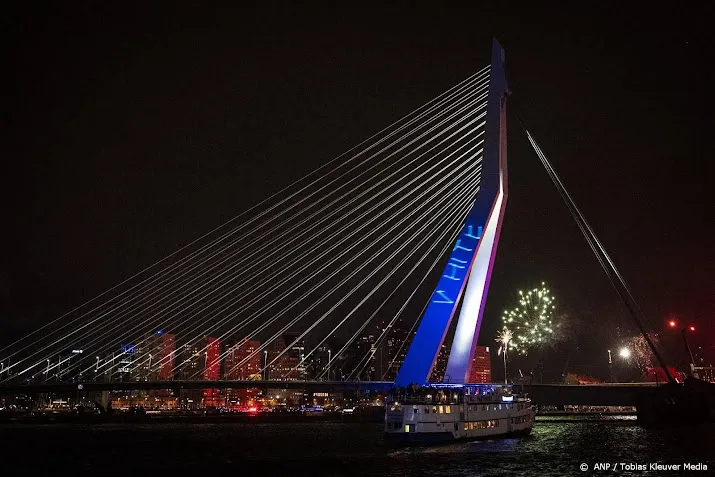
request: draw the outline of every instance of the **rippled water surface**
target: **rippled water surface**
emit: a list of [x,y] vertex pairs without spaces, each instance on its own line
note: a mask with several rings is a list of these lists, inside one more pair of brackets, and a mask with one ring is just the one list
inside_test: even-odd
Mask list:
[[[686,475],[713,475],[715,467],[715,425],[705,425],[694,428],[644,429],[627,419],[572,421],[562,419],[538,420],[531,436],[527,438],[472,442],[437,447],[390,449],[382,445],[382,426],[377,424],[310,423],[274,424],[195,424],[173,423],[152,424],[56,425],[12,424],[0,426],[0,475],[20,475],[21,470],[36,469],[35,475],[138,475],[205,476],[209,470],[226,471],[216,475],[286,476],[311,475],[316,477],[350,475],[431,476],[505,476],[526,475],[543,476],[592,475],[593,463],[680,463],[707,463],[710,472],[691,472]],[[683,475],[670,471],[622,472],[617,475]],[[583,472],[578,469],[581,463],[588,463],[591,471]],[[593,474],[608,475],[607,471]]]

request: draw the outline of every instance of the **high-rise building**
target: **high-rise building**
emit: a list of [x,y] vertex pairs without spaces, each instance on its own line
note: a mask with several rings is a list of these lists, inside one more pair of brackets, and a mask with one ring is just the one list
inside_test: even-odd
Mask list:
[[267,360],[269,364],[266,374],[266,379],[275,380],[296,380],[300,379],[300,373],[298,369],[300,362],[300,357],[291,356],[287,347],[285,338],[280,336],[267,346]]
[[469,380],[470,383],[492,383],[491,370],[491,359],[489,347],[481,346],[476,346]]
[[229,340],[225,342],[224,375],[225,379],[230,380],[255,380],[259,378],[262,365],[263,356],[261,352],[256,352],[260,347],[260,341],[254,340],[248,340],[247,338],[243,340]]
[[431,382],[451,382],[450,376],[445,376],[445,373],[448,360],[448,355],[449,349],[446,343],[443,343],[440,348],[439,352],[434,365],[430,379]]
[[330,347],[327,345],[322,345],[313,350],[309,358],[306,368],[306,375],[308,380],[316,380],[320,377],[323,381],[327,379],[327,369],[328,361],[331,357],[331,353],[329,353]]
[[168,381],[172,380],[174,375],[175,349],[175,334],[165,333],[160,329],[155,332],[146,336],[136,348],[136,356],[134,361],[136,364],[136,379],[142,381]]
[[333,353],[329,369],[329,378],[328,373],[324,373],[327,380],[334,380],[339,381],[344,379],[372,380],[376,373],[376,354],[377,350],[376,337],[374,334],[366,334],[356,338],[350,343],[341,354]]
[[181,380],[196,380],[201,379],[205,360],[203,357],[201,341],[197,341],[195,342],[183,344],[178,355],[177,362],[176,379]]
[[178,354],[177,375],[177,379],[184,380],[219,380],[221,376],[221,344],[219,338],[211,337],[202,337],[193,342],[185,343]]
[[[129,344],[121,346],[116,370],[117,380],[120,382],[130,381],[131,377],[132,369],[134,365],[134,359],[136,355],[136,346]],[[99,356],[97,359],[97,366],[99,363]]]
[[387,332],[386,330],[387,352],[388,357],[384,372],[386,372],[385,378],[392,381],[396,376],[405,358],[409,346],[408,339],[409,331],[400,317]]
[[307,367],[304,361],[305,351],[305,342],[298,333],[293,332],[291,333],[286,333],[285,340],[289,348],[287,352],[288,356],[295,362],[297,359],[297,366],[296,371],[299,379],[306,379]]
[[221,350],[219,338],[211,337],[205,337],[205,363],[203,373],[203,379],[207,381],[215,381],[219,379],[221,366]]
[[[223,375],[225,380],[261,380],[260,373],[264,357],[263,352],[258,352],[261,342],[256,340],[246,339],[241,340],[233,339],[224,340],[224,346]],[[259,391],[257,388],[229,388],[224,390],[225,404],[228,408],[235,409],[247,408],[254,405]]]

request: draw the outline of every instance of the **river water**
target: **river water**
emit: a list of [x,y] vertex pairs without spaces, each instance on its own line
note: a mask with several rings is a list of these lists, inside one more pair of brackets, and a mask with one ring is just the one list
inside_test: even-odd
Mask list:
[[[287,424],[229,423],[207,424],[170,423],[81,425],[77,424],[3,424],[0,428],[0,475],[58,475],[191,476],[202,477],[213,471],[232,476],[285,476],[308,475],[319,477],[354,475],[378,476],[507,476],[630,475],[715,475],[715,425],[666,429],[643,429],[628,417],[603,420],[538,419],[532,435],[528,438],[484,441],[423,448],[389,449],[382,444],[382,425],[358,423],[293,423]],[[666,470],[629,471],[619,468],[618,472],[592,471],[595,463],[648,465],[652,463],[680,464],[680,471]],[[682,464],[707,464],[708,471],[685,471]],[[588,471],[580,471],[580,465],[588,464]]]

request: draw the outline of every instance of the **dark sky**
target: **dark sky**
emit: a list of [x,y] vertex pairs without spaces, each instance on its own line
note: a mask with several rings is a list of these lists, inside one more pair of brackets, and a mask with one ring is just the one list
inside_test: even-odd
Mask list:
[[[49,1],[3,16],[5,67],[2,110],[6,245],[0,279],[0,343],[27,332],[101,292],[194,239],[336,156],[486,65],[493,36],[498,38],[506,50],[512,93],[511,114],[519,109],[648,313],[659,326],[669,313],[698,325],[697,345],[714,354],[715,274],[712,184],[714,175],[712,35],[708,12],[683,7],[651,12],[653,5],[604,7],[601,2],[579,2],[578,8],[513,10],[485,5],[479,9],[394,7],[374,9],[239,9],[177,8],[169,4],[151,6],[57,5]],[[511,115],[509,140],[510,194],[487,313],[483,343],[490,343],[501,310],[513,302],[516,288],[546,280],[564,308],[593,327],[582,343],[585,362],[615,339],[614,323],[633,333],[628,317]]]

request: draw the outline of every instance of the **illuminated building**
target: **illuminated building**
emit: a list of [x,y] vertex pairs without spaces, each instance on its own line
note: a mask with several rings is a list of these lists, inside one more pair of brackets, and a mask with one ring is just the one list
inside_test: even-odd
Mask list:
[[476,346],[475,348],[473,361],[470,374],[469,381],[471,383],[478,383],[483,384],[492,382],[491,371],[491,358],[489,348],[484,346]]
[[267,347],[267,361],[269,365],[266,371],[266,379],[275,380],[297,380],[301,377],[298,368],[300,364],[300,358],[295,356],[291,356],[287,350],[286,341],[283,336],[280,336]]
[[[224,369],[223,374],[225,380],[260,380],[263,355],[256,352],[260,346],[260,341],[247,339],[241,340],[232,339],[225,341],[224,348]],[[246,388],[232,389],[224,389],[225,403],[226,406],[233,409],[245,408],[255,402],[258,392],[257,388],[244,389]]]
[[297,360],[297,374],[299,379],[305,379],[307,370],[304,362],[305,348],[305,341],[299,337],[299,333],[286,333],[285,340],[289,344],[290,348],[287,353],[290,358],[293,358],[293,361]]
[[330,367],[330,376],[326,379],[338,381],[349,378],[348,374],[354,370],[356,374],[352,376],[361,380],[372,380],[376,372],[376,336],[372,334],[367,334],[356,338],[351,342],[344,352],[336,357],[334,355]]
[[[120,382],[129,381],[131,378],[131,371],[133,367],[134,359],[136,352],[136,345],[122,345],[118,361],[116,372],[117,378]],[[96,363],[99,364],[99,358]]]
[[434,365],[430,379],[430,382],[451,382],[449,376],[445,377],[445,373],[447,365],[448,355],[448,349],[447,345],[443,343],[440,348],[440,350]]
[[219,379],[220,369],[220,357],[221,353],[220,342],[219,338],[207,337],[206,340],[205,350],[206,356],[205,365],[203,375],[205,381],[215,381]]
[[[220,363],[221,354],[220,339],[213,337],[205,337],[205,362],[203,372],[203,379],[206,381],[215,381],[219,380],[221,361]],[[220,395],[219,390],[214,388],[207,388],[203,390],[204,406],[209,407],[217,407],[223,404],[223,399]]]
[[138,363],[138,367],[136,379],[140,381],[169,381],[173,379],[174,372],[175,350],[175,334],[165,333],[161,330],[157,331],[149,335],[135,348],[136,352],[135,362]]
[[[315,349],[314,349],[309,359],[309,362],[306,367],[306,375],[309,380],[317,380],[326,369],[327,371],[327,366],[330,355],[329,351],[330,347],[326,345],[323,345]],[[322,379],[327,379],[324,375]]]
[[390,361],[387,365],[389,368],[385,377],[390,380],[394,379],[398,372],[405,358],[407,352],[408,346],[407,340],[409,331],[404,325],[403,319],[399,318],[388,332],[387,337],[387,348],[388,358]]
[[227,341],[225,345],[224,372],[224,378],[228,380],[247,380],[254,379],[259,376],[262,365],[262,354],[255,352],[260,348],[261,341],[244,339],[240,341],[234,340]]

